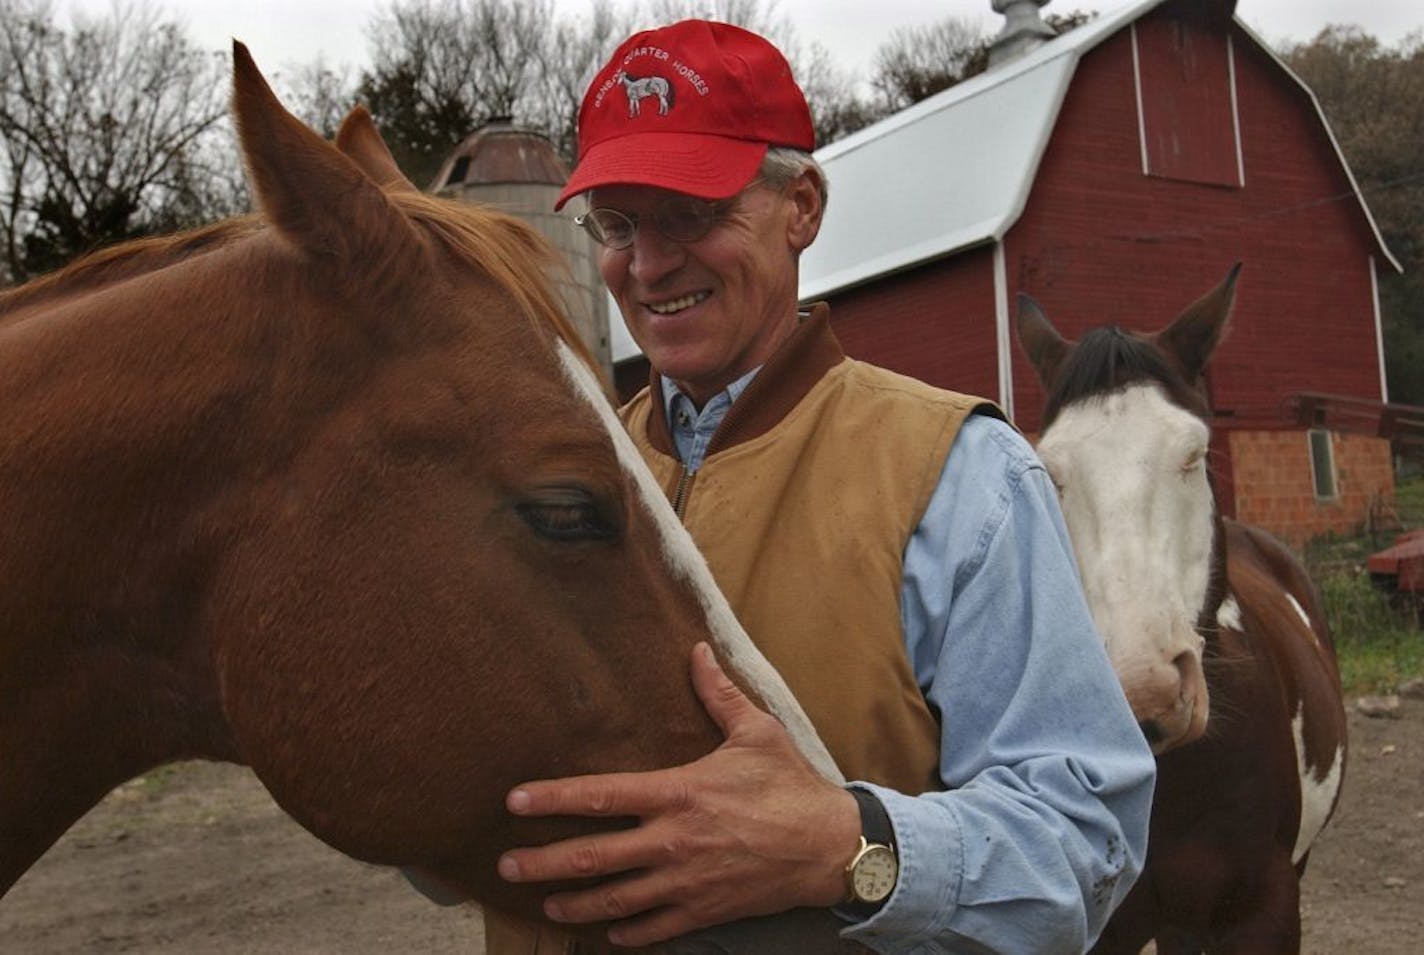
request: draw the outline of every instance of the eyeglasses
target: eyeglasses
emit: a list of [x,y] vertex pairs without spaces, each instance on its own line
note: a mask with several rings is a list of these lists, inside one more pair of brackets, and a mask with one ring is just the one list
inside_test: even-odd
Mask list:
[[[656,205],[650,214],[627,213],[611,208],[594,208],[576,217],[574,223],[581,227],[596,241],[612,251],[624,250],[632,245],[639,222],[649,218],[662,236],[676,243],[693,243],[705,237],[716,223],[731,209],[740,196],[740,192],[735,196],[723,200],[711,201],[684,195],[669,196]],[[762,181],[755,179],[744,187],[743,192]]]

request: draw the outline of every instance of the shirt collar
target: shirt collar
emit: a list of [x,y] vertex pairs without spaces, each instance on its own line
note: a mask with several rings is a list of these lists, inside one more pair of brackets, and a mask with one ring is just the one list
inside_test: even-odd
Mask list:
[[[710,400],[705,407],[723,403],[720,399],[725,395],[725,404],[729,406],[736,401],[751,383],[762,366],[758,366],[732,382],[721,392]],[[659,381],[661,386],[665,413],[671,430],[675,424],[673,416],[679,403],[677,399],[682,398],[691,404],[691,401],[671,379],[659,376]]]

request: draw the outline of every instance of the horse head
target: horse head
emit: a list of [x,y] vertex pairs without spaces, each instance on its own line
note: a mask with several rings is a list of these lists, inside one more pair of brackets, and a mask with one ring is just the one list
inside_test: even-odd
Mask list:
[[1154,335],[1138,335],[1113,326],[1092,329],[1076,342],[1063,338],[1032,299],[1020,295],[1017,328],[1019,340],[1048,393],[1037,451],[1057,487],[1090,608],[1127,697],[1150,744],[1159,753],[1200,737],[1208,724],[1209,704],[1202,654],[1216,627],[1215,616],[1224,594],[1223,536],[1207,465],[1210,413],[1203,378],[1206,362],[1226,330],[1239,264],[1219,286]]
[[495,873],[501,852],[582,832],[592,821],[515,819],[504,810],[504,795],[520,781],[592,772],[648,769],[691,761],[722,741],[692,692],[686,672],[693,644],[709,640],[734,678],[784,721],[827,775],[838,773],[789,692],[739,628],[706,567],[625,435],[551,289],[549,246],[516,218],[420,194],[401,174],[364,110],[352,113],[333,146],[284,110],[241,44],[235,45],[233,106],[258,216],[114,249],[0,298],[0,448],[6,589],[0,607],[0,891],[110,787],[165,760],[198,756],[247,762],[287,813],[332,846],[366,861],[415,868],[451,892],[536,918],[546,889],[506,884]]
[[327,270],[314,292],[345,287],[339,323],[366,327],[354,359],[362,382],[328,418],[325,447],[309,449],[262,504],[284,518],[267,533],[248,534],[232,558],[243,586],[226,595],[225,620],[244,623],[219,639],[220,671],[238,744],[282,806],[326,841],[361,859],[414,866],[473,896],[536,915],[537,893],[498,881],[492,862],[504,848],[566,836],[585,823],[512,820],[502,809],[504,793],[520,780],[598,771],[647,769],[691,760],[720,741],[689,691],[685,672],[693,643],[709,639],[746,686],[817,743],[788,693],[741,632],[702,561],[629,442],[543,278],[548,256],[536,234],[512,219],[428,199],[408,186],[364,112],[348,118],[333,150],[285,113],[240,50],[234,100],[244,150],[262,211],[308,272]]

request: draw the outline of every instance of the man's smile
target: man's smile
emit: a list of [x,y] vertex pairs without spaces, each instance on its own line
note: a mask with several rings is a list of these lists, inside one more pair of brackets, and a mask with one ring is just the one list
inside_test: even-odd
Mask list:
[[710,297],[711,291],[701,291],[663,302],[655,303],[650,302],[644,304],[648,309],[656,314],[663,315],[670,315],[695,306]]

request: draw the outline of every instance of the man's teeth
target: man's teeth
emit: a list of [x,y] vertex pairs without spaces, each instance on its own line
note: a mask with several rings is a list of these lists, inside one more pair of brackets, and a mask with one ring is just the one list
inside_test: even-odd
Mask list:
[[708,298],[708,293],[695,293],[671,301],[655,304],[648,304],[649,310],[662,315],[671,314],[691,307]]

